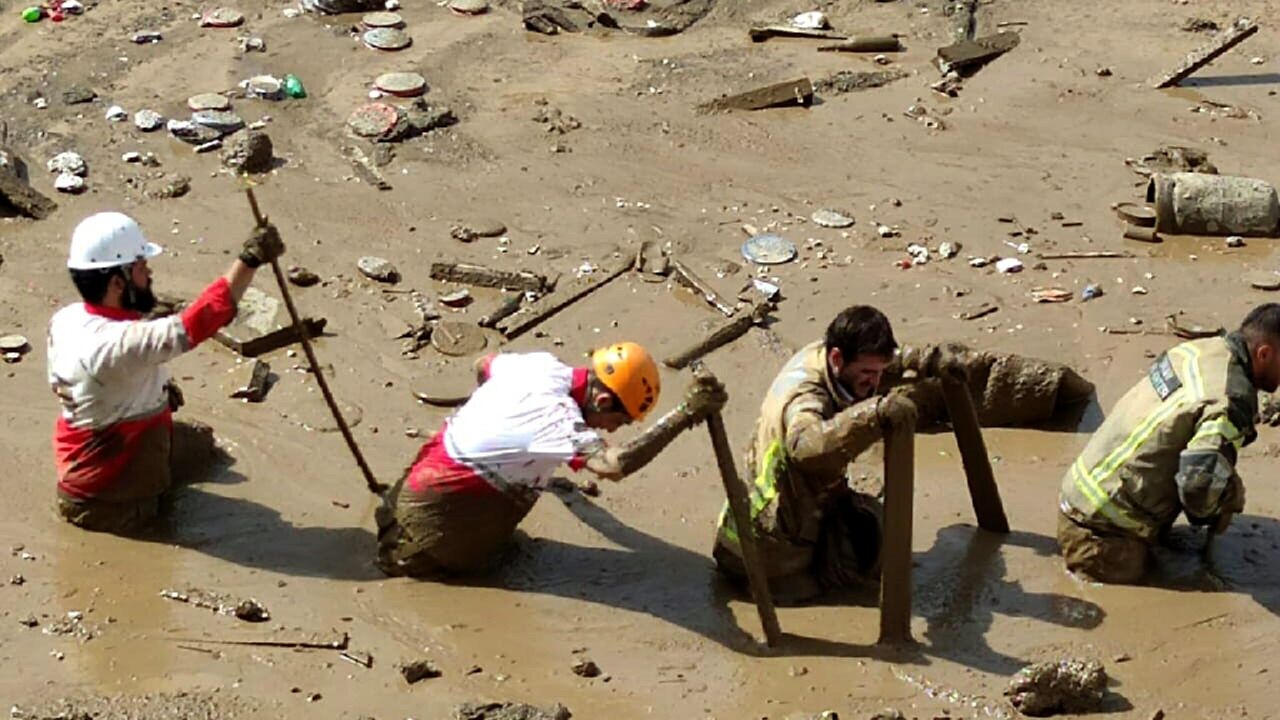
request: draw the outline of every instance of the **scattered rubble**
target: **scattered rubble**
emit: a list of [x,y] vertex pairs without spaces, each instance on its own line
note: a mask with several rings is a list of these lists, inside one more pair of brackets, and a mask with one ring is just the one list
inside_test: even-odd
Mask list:
[[562,135],[581,128],[581,123],[574,116],[563,113],[560,109],[549,105],[545,97],[534,102],[538,109],[532,118],[534,122],[542,124],[546,132]]
[[841,94],[882,87],[908,76],[907,72],[896,70],[856,71],[841,71],[825,78],[820,79],[814,83],[814,90],[821,93]]
[[577,676],[590,679],[598,677],[602,674],[600,669],[596,663],[588,658],[579,658],[573,662],[570,668],[573,673]]
[[184,196],[191,190],[191,178],[184,175],[169,172],[144,184],[143,192],[146,197],[152,199],[172,199]]
[[557,703],[549,711],[532,706],[519,703],[469,703],[458,706],[454,711],[454,720],[571,720],[572,714],[567,707]]
[[80,86],[71,86],[62,92],[62,102],[66,105],[74,105],[92,102],[98,98],[97,94],[94,90]]
[[158,113],[152,110],[145,109],[137,112],[134,116],[134,121],[135,127],[144,132],[152,132],[159,129],[165,125],[165,119]]
[[409,662],[399,667],[399,671],[406,682],[411,685],[419,682],[425,679],[432,679],[441,677],[443,673],[438,669],[432,661],[425,659]]
[[160,591],[160,596],[165,598],[211,610],[219,614],[233,616],[248,622],[264,622],[270,619],[270,614],[261,603],[254,599],[241,599],[217,592],[190,588],[184,592],[168,589]]
[[397,283],[401,278],[398,270],[389,260],[373,256],[363,256],[357,260],[357,267],[362,274],[369,278],[379,282],[390,283]]
[[1106,692],[1107,676],[1103,667],[1099,662],[1074,659],[1040,663],[1024,668],[1013,677],[1005,694],[1019,711],[1026,715],[1040,717],[1061,713],[1072,714],[1093,712],[1098,709]]
[[437,280],[507,290],[516,290],[541,294],[549,291],[553,285],[547,277],[535,273],[500,270],[466,263],[436,262],[431,265],[430,278]]

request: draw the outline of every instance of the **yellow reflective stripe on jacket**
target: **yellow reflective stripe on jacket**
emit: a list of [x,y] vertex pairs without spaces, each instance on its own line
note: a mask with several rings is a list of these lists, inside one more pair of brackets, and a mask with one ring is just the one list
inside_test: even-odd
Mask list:
[[[750,495],[750,517],[753,523],[759,516],[777,497],[777,469],[780,464],[782,448],[780,442],[776,441],[768,447],[764,456],[760,473],[756,477]],[[720,515],[719,524],[725,538],[734,543],[738,542],[737,528],[730,513],[727,501]]]
[[1201,423],[1195,435],[1190,441],[1189,446],[1206,445],[1218,445],[1218,443],[1207,443],[1204,441],[1211,437],[1218,436],[1235,446],[1237,450],[1241,449],[1244,440],[1243,433],[1238,429],[1226,417],[1219,417]]
[[1169,417],[1189,403],[1203,397],[1203,380],[1199,368],[1200,351],[1192,345],[1182,345],[1169,350],[1169,355],[1180,356],[1184,379],[1182,387],[1160,405],[1140,423],[1127,438],[1092,469],[1087,468],[1079,458],[1072,468],[1072,474],[1077,488],[1093,507],[1119,527],[1131,530],[1141,530],[1145,526],[1115,505],[1101,485],[1121,467],[1127,463]]

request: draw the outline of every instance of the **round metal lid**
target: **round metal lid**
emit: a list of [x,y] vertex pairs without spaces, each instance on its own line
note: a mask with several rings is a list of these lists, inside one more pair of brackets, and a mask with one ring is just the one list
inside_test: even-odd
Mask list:
[[377,89],[389,94],[401,97],[413,97],[423,94],[426,90],[426,81],[422,75],[412,72],[393,72],[383,74],[377,77],[374,84]]
[[766,265],[786,263],[795,258],[797,254],[796,246],[791,242],[775,234],[761,234],[753,237],[744,244],[741,249],[745,259],[754,263]]
[[367,46],[375,49],[391,51],[401,50],[410,46],[413,39],[401,29],[381,27],[368,30],[363,34],[363,40]]
[[1156,212],[1151,206],[1143,204],[1126,202],[1118,204],[1115,210],[1119,216],[1128,222],[1141,227],[1153,227],[1156,222]]
[[27,338],[21,335],[15,334],[0,336],[0,352],[9,353],[22,353],[30,349],[29,342]]
[[393,131],[400,119],[399,111],[395,107],[385,103],[373,102],[358,107],[349,117],[347,123],[353,132],[360,137],[373,138],[384,137]]
[[831,209],[821,209],[814,212],[811,217],[812,221],[819,226],[830,228],[846,228],[852,226],[855,222],[853,218]]
[[238,26],[244,22],[244,15],[238,11],[231,8],[223,7],[218,7],[207,12],[202,16],[201,25],[211,27],[229,28]]
[[372,12],[362,16],[362,24],[367,28],[398,28],[404,25],[403,17],[399,14],[394,12]]
[[458,356],[474,354],[484,349],[488,341],[483,331],[478,326],[468,323],[453,321],[438,321],[433,329],[431,336],[431,344],[438,351],[445,355],[452,356]]
[[202,93],[189,97],[187,103],[189,109],[196,112],[213,110],[218,111],[225,111],[231,109],[231,102],[226,96],[216,93]]

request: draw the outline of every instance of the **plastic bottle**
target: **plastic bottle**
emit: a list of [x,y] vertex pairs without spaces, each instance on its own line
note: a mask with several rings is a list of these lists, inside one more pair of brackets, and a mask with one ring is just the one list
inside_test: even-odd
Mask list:
[[302,82],[295,74],[287,74],[284,79],[284,89],[286,94],[291,98],[299,99],[304,98],[308,95]]

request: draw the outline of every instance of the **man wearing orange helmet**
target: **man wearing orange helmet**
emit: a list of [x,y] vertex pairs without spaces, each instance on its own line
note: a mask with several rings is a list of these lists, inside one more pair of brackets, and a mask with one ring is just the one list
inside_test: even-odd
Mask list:
[[420,450],[413,464],[386,496],[376,514],[379,542],[377,565],[387,574],[419,577],[479,570],[495,561],[556,471],[563,463],[575,470],[585,469],[604,479],[617,480],[641,469],[677,436],[723,406],[726,398],[723,387],[709,376],[697,375],[687,388],[682,402],[638,436],[618,446],[606,446],[597,431],[610,432],[646,417],[659,400],[660,380],[657,364],[643,347],[626,341],[600,348],[591,355],[591,368],[570,368],[548,353],[490,355],[477,362],[478,389]]

